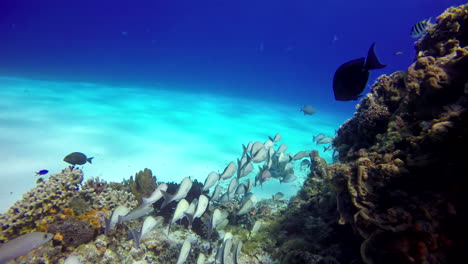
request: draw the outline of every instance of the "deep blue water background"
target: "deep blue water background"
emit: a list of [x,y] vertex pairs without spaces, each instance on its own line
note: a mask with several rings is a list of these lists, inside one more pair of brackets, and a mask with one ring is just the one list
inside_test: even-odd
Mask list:
[[[343,0],[327,1],[293,0],[196,0],[92,0],[67,1],[37,0],[1,0],[0,5],[0,75],[31,78],[104,83],[118,85],[143,85],[149,87],[159,84],[169,85],[178,89],[194,89],[227,95],[252,97],[281,102],[302,104],[309,103],[319,107],[351,112],[357,102],[334,102],[331,85],[334,72],[339,65],[349,60],[365,56],[371,43],[376,41],[376,52],[382,63],[388,64],[388,68],[371,72],[370,84],[379,74],[405,70],[411,64],[414,53],[414,40],[408,34],[413,23],[430,17],[434,18],[450,6],[462,4],[465,1],[434,0],[356,1]],[[403,55],[394,55],[400,50]]]

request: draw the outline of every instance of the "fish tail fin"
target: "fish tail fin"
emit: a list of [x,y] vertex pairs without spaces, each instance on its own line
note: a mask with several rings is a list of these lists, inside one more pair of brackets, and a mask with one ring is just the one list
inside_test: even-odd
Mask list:
[[138,249],[140,245],[141,235],[141,233],[133,229],[130,229],[130,234],[132,239],[134,239],[134,244],[135,248],[137,248]]
[[142,201],[142,203],[145,204],[147,204],[149,199],[150,198],[144,198],[143,196]]
[[172,200],[173,195],[170,194],[163,190],[161,190],[161,192],[163,196],[164,200],[161,206],[161,210],[162,209]]
[[86,159],[88,163],[89,162],[91,165],[92,163],[92,159],[95,157],[91,157]]
[[378,59],[376,55],[374,50],[375,42],[374,42],[369,49],[364,68],[368,70],[376,69],[380,69],[386,67],[386,65],[381,64]]
[[327,147],[324,146],[324,152],[328,151],[327,150]]

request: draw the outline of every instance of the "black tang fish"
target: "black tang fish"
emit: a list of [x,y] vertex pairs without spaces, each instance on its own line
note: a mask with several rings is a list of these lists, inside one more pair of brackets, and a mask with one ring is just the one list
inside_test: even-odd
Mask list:
[[72,165],[82,165],[86,163],[87,162],[92,163],[92,161],[93,157],[87,158],[85,154],[78,152],[74,152],[72,153],[67,155],[63,160],[68,163]]
[[362,57],[342,64],[336,71],[334,76],[333,83],[334,96],[337,101],[342,101],[357,100],[365,89],[369,76],[369,70],[383,68],[387,65],[382,65],[378,60],[375,54],[374,49],[375,43],[373,43],[368,52],[367,58]]

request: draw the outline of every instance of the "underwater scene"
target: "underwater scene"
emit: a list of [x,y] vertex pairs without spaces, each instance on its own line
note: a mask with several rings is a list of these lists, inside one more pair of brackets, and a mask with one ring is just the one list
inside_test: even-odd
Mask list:
[[242,264],[424,264],[467,263],[468,233],[468,182],[465,165],[468,146],[468,2],[441,0],[348,1],[184,0],[128,0],[34,1],[2,0],[0,10],[0,264],[105,264],[109,263]]

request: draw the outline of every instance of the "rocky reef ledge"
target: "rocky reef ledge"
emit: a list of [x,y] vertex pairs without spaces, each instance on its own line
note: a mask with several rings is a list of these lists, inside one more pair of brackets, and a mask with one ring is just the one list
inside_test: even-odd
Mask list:
[[[312,158],[312,170],[308,180],[330,183],[333,188],[314,189],[306,182],[301,193],[310,193],[292,200],[289,215],[283,223],[285,234],[279,239],[281,263],[457,263],[467,262],[463,250],[467,248],[467,202],[468,179],[465,165],[468,140],[468,4],[457,7],[451,7],[438,17],[435,25],[429,28],[427,34],[415,43],[416,54],[415,61],[406,71],[396,72],[388,76],[380,76],[368,95],[361,100],[353,117],[341,126],[333,143],[340,154],[338,163],[326,166],[326,176],[320,159]],[[293,226],[302,226],[301,232],[295,232]],[[291,246],[291,236],[295,238],[294,251]],[[333,221],[329,217],[336,215]]]

